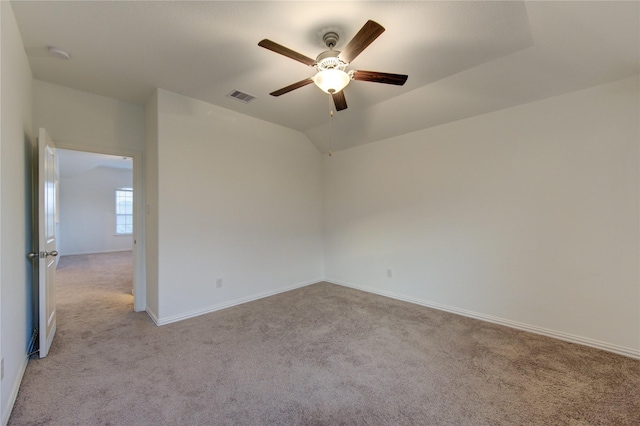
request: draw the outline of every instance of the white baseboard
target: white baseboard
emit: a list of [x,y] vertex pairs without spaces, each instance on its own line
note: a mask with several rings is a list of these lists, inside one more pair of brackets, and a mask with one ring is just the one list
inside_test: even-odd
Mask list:
[[6,426],[8,422],[13,409],[24,374],[28,363],[28,359],[25,354],[23,363],[20,367],[19,371],[13,386],[9,397],[8,402],[2,415],[2,425]]
[[132,251],[132,248],[128,248],[126,249],[118,249],[110,250],[96,251],[80,252],[64,253],[60,253],[60,257],[67,256],[84,255],[97,254],[110,253],[123,252]]
[[303,287],[323,281],[322,277],[317,279],[311,280],[291,285],[245,297],[229,301],[209,307],[188,312],[164,318],[158,319],[153,316],[152,317],[157,325],[164,325],[194,317],[239,305],[256,300],[271,296],[288,291]]
[[427,307],[501,325],[550,337],[569,342],[596,348],[628,357],[636,359],[640,359],[640,350],[620,346],[584,337],[531,325],[510,320],[441,304],[416,298],[385,291],[381,291],[373,288],[339,280],[329,278],[325,278],[326,282],[367,292]]
[[146,312],[156,325],[159,325],[159,321],[157,316],[156,313],[151,310],[147,307],[145,310]]

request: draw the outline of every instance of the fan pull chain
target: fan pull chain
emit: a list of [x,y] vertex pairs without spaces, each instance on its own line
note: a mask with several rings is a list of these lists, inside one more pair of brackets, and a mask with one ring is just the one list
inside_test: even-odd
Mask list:
[[329,96],[329,102],[330,118],[333,118],[334,114],[333,107],[334,104],[332,96]]

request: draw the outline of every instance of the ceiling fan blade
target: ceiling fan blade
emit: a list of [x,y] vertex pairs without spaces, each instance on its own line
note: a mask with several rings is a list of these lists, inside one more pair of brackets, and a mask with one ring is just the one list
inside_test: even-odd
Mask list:
[[381,72],[367,71],[354,71],[350,74],[352,74],[354,80],[375,82],[380,83],[397,85],[402,86],[407,81],[408,75],[385,73]]
[[316,60],[308,57],[292,50],[272,41],[267,39],[264,39],[257,44],[262,47],[295,60],[310,66],[316,65]]
[[294,90],[305,86],[314,82],[312,78],[308,78],[303,80],[302,80],[292,84],[283,88],[270,93],[270,95],[275,96],[279,96]]
[[385,31],[384,27],[374,21],[370,20],[365,23],[365,24],[360,30],[339,54],[339,58],[346,63],[350,63],[368,46],[380,35]]
[[335,93],[332,94],[332,98],[337,111],[341,111],[342,110],[347,109],[347,104],[343,89],[339,92]]

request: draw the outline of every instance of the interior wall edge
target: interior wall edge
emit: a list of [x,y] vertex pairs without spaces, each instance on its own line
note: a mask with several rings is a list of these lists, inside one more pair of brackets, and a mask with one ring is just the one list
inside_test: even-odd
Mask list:
[[327,277],[325,281],[329,283],[362,291],[434,309],[455,314],[524,331],[529,332],[564,341],[594,348],[602,350],[631,358],[640,360],[640,349],[629,348],[580,336],[540,327],[507,319],[445,305],[418,298],[403,295],[398,293],[385,291],[359,284]]
[[155,324],[156,325],[160,325],[159,322],[157,314],[150,308],[147,306],[145,310],[145,311],[151,319]]

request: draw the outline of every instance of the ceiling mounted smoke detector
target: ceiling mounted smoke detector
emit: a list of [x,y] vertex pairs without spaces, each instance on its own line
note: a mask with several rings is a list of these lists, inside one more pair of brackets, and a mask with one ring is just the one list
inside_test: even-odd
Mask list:
[[53,56],[60,59],[65,60],[69,60],[70,58],[70,54],[66,51],[63,49],[51,46],[49,47],[48,48],[48,52]]

